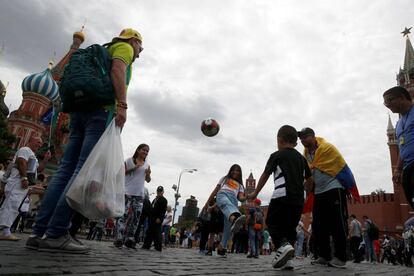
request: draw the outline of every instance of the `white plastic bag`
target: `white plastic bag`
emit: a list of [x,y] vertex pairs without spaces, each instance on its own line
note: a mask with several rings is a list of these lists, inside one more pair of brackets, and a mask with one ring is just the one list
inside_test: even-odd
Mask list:
[[66,200],[70,207],[90,219],[98,219],[123,216],[125,208],[125,190],[124,186],[125,178],[125,170],[123,153],[120,134],[120,128],[115,126],[115,120],[112,121],[94,147],[66,194]]

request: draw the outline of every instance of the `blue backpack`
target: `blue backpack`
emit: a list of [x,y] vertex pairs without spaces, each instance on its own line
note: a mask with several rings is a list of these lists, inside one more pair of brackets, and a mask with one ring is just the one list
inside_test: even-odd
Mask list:
[[107,48],[98,44],[94,44],[84,49],[79,49],[73,53],[68,63],[65,67],[62,79],[59,85],[59,92],[62,104],[62,112],[70,112],[94,110],[106,105],[115,105],[115,94],[110,75],[112,63],[112,58]]

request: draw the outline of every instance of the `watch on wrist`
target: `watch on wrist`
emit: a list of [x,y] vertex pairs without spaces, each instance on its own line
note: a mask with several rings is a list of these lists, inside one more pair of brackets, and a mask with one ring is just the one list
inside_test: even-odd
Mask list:
[[21,181],[27,181],[29,179],[26,177],[21,177]]

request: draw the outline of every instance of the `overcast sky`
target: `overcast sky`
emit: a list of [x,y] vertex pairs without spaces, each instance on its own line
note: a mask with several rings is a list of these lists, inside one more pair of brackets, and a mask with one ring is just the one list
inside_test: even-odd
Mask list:
[[[226,174],[232,163],[241,164],[244,179],[252,172],[256,180],[260,177],[270,153],[276,150],[276,133],[280,126],[289,124],[299,129],[307,125],[338,148],[353,171],[361,194],[367,194],[379,187],[393,193],[391,178],[390,160],[386,134],[388,111],[383,105],[382,92],[396,84],[396,74],[404,59],[405,41],[400,32],[406,27],[414,26],[414,6],[411,0],[283,1],[225,1],[221,0],[197,1],[82,1],[46,1],[0,0],[0,44],[5,45],[0,60],[0,80],[9,87],[5,101],[12,111],[17,109],[22,99],[21,81],[29,74],[43,71],[56,52],[55,61],[59,61],[67,52],[72,41],[72,33],[79,30],[86,20],[84,32],[86,39],[82,46],[108,42],[124,28],[131,27],[141,31],[144,50],[134,65],[133,77],[128,92],[128,118],[122,136],[125,157],[131,156],[138,144],[144,142],[150,145],[149,161],[151,165],[153,181],[147,186],[152,193],[159,184],[165,187],[165,194],[170,203],[174,201],[172,185],[177,183],[181,170],[188,168],[198,168],[195,174],[182,174],[180,192],[183,200],[193,194],[202,206],[220,177]],[[201,121],[208,117],[216,118],[221,127],[220,134],[211,138],[203,136],[200,131]],[[273,184],[270,179],[259,197],[266,203],[270,198]],[[393,124],[398,116],[391,114]],[[303,147],[299,143],[297,149],[302,153]]]

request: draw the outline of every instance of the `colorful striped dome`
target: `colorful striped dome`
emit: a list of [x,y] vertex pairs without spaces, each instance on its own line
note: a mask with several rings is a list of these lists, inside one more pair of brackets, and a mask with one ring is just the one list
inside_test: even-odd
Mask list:
[[53,78],[49,68],[42,72],[30,75],[25,78],[22,83],[22,88],[23,92],[32,92],[40,94],[48,98],[52,101],[56,101],[59,97],[58,86],[56,82]]

